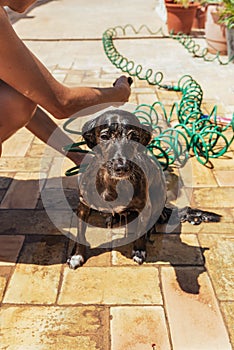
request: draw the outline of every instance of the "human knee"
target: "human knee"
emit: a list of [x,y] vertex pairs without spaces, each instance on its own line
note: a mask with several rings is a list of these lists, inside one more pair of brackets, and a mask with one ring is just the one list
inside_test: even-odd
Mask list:
[[1,107],[0,114],[0,136],[3,141],[14,133],[19,129],[23,127],[28,124],[34,113],[36,108],[36,104],[13,89],[6,84],[0,82],[0,103]]
[[32,116],[36,108],[36,104],[32,101],[23,95],[7,84],[0,80],[0,97],[1,109],[0,113],[1,113],[0,117],[6,116],[6,118],[13,119],[18,123],[23,126],[28,123]]
[[26,98],[20,103],[20,104],[18,112],[15,116],[15,124],[18,124],[19,127],[23,127],[28,124],[35,112],[37,105],[32,101]]

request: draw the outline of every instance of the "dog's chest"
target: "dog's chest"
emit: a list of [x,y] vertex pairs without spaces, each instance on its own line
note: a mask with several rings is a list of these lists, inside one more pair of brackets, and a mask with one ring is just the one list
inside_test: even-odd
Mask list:
[[96,182],[94,185],[94,179],[91,179],[92,176],[85,176],[82,180],[79,187],[80,191],[80,200],[84,203],[91,208],[96,210],[100,212],[109,213],[115,214],[116,213],[120,214],[128,210],[140,210],[145,204],[146,198],[145,187],[139,192],[139,185],[136,192],[136,190],[130,181],[126,180],[119,181],[113,185],[113,183],[103,184],[103,186],[96,186]]

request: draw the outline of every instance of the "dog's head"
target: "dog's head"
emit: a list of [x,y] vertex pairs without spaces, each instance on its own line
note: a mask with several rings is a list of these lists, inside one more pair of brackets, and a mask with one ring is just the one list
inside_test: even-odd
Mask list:
[[93,149],[97,155],[103,157],[103,164],[106,168],[109,175],[116,178],[124,178],[129,176],[133,162],[132,162],[139,152],[142,152],[143,148],[150,142],[152,129],[148,126],[142,125],[134,114],[121,110],[112,110],[104,113],[98,117],[86,123],[85,124],[82,130],[82,134],[89,148]]

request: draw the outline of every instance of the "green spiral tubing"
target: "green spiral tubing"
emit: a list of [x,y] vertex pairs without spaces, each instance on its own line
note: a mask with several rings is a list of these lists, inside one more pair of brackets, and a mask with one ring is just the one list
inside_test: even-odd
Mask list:
[[[166,35],[161,27],[157,31],[153,31],[146,25],[141,25],[138,30],[132,24],[128,24],[124,26],[115,26],[117,27],[107,29],[103,34],[102,40],[103,42],[105,52],[111,54],[108,57],[112,62],[115,66],[115,59],[112,55],[114,52],[118,54],[118,52],[115,48],[113,44],[113,39],[125,36],[129,33],[135,35],[142,33],[146,33],[149,35],[144,38],[170,38],[177,41],[190,53],[196,58],[200,58],[207,62],[211,62],[218,61],[219,64],[223,65],[227,65],[234,60],[234,56],[228,59],[223,59],[218,50],[215,54],[210,53],[206,47],[205,48],[198,44],[194,38],[181,32],[174,34],[173,30],[169,32],[169,35]],[[131,69],[135,62],[129,61],[129,65],[128,69]],[[124,65],[125,58],[122,56],[123,60],[122,64]],[[142,69],[139,66],[138,69]],[[111,48],[113,50],[111,53]]]
[[[204,165],[208,163],[211,158],[216,158],[222,156],[228,149],[234,138],[233,135],[229,141],[224,134],[227,129],[231,128],[233,134],[234,128],[234,113],[230,122],[225,126],[219,125],[219,118],[217,115],[217,106],[214,107],[210,115],[206,115],[202,112],[201,107],[203,96],[203,92],[200,85],[189,75],[183,76],[178,82],[177,86],[171,86],[162,83],[163,79],[163,72],[155,72],[150,68],[144,70],[143,66],[134,62],[121,54],[116,48],[113,42],[114,38],[118,37],[118,32],[125,36],[128,28],[130,28],[134,34],[139,34],[143,29],[154,35],[162,32],[161,28],[156,32],[152,32],[147,26],[143,25],[137,31],[132,25],[126,25],[128,26],[111,28],[105,31],[102,39],[105,52],[108,58],[116,68],[120,69],[124,72],[141,80],[145,80],[148,84],[157,86],[172,91],[177,91],[182,93],[182,97],[179,103],[174,103],[168,116],[165,109],[161,102],[156,102],[151,105],[139,105],[134,112],[142,124],[151,125],[157,134],[147,147],[153,153],[157,152],[156,156],[165,168],[177,162],[181,165],[185,164],[189,153],[193,153],[198,161]],[[178,39],[185,44],[194,53],[198,51],[198,46],[192,45],[191,40],[188,36],[180,34],[172,37]],[[162,131],[158,125],[158,121],[161,115],[163,115],[168,124],[168,128]],[[169,125],[174,112],[176,113],[179,123],[172,128]],[[204,50],[203,57],[207,53]],[[219,57],[218,53],[215,57]]]
[[[147,147],[149,154],[157,158],[165,171],[172,164],[183,166],[191,154],[204,166],[213,158],[218,158],[226,153],[234,138],[234,112],[231,121],[224,126],[219,125],[220,119],[217,115],[217,107],[215,106],[209,115],[204,114],[201,109],[203,94],[201,87],[190,75],[184,75],[178,82],[176,86],[163,84],[163,72],[154,72],[151,68],[144,70],[142,65],[138,64],[122,55],[116,48],[112,40],[117,37],[118,30],[125,36],[128,28],[132,30],[134,34],[139,34],[141,30],[145,29],[151,34],[163,33],[161,29],[156,32],[152,32],[147,26],[143,25],[137,31],[132,25],[126,25],[128,26],[111,28],[105,31],[102,39],[105,52],[108,58],[114,66],[130,76],[146,81],[149,85],[154,85],[167,90],[181,92],[182,97],[178,103],[174,103],[168,115],[163,104],[157,101],[151,105],[147,104],[139,104],[133,113],[134,113],[142,124],[151,126],[153,130],[153,138]],[[88,153],[88,151],[79,148],[86,143],[83,141],[63,147],[65,151]],[[192,43],[188,37],[181,34],[179,37],[180,42],[184,42],[191,52],[196,53],[199,48]],[[64,130],[71,133],[81,135],[80,131],[73,130],[68,127],[75,119],[70,119],[64,123]],[[84,169],[77,166],[66,171],[67,176],[76,175]],[[170,122],[175,113],[179,121],[174,127],[170,127]],[[168,126],[165,130],[159,125],[159,121],[163,116]],[[232,136],[229,141],[224,133],[230,129],[232,132]],[[201,57],[207,60],[205,51]],[[219,59],[218,53],[214,58]]]

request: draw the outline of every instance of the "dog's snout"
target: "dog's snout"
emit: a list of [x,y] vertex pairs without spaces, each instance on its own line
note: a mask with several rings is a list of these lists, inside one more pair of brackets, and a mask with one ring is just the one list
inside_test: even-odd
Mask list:
[[115,158],[111,159],[108,163],[109,167],[108,165],[109,170],[113,171],[113,172],[119,176],[126,174],[129,170],[129,165],[127,159],[123,157],[118,157],[120,158]]
[[127,162],[126,163],[126,159],[123,158],[119,158],[117,159],[113,159],[112,162],[114,171],[119,172],[129,171],[128,170],[129,168]]

